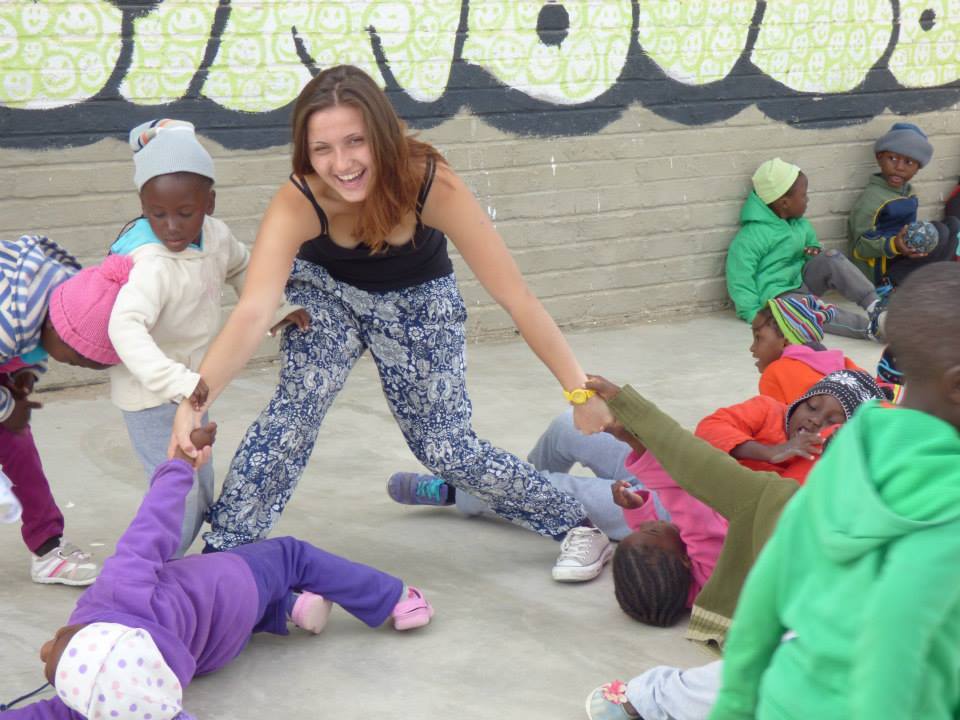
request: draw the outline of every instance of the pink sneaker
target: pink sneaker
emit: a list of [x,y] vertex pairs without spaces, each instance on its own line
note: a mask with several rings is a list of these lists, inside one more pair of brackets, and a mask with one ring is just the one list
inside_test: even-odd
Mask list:
[[314,634],[319,634],[324,628],[334,604],[320,595],[305,591],[297,599],[291,611],[291,618],[295,625]]
[[402,631],[422,627],[429,623],[434,613],[433,609],[420,590],[411,586],[408,590],[407,598],[397,603],[392,613],[395,630]]

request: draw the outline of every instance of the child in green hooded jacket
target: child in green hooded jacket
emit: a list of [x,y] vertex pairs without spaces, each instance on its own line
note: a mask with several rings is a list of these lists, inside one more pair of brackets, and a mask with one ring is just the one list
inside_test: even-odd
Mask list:
[[873,402],[863,406],[837,435],[805,485],[788,505],[744,586],[726,645],[722,690],[710,718],[857,720],[892,718],[935,720],[957,717],[960,707],[960,503],[960,322],[953,303],[960,293],[960,265],[939,262],[913,271],[892,298],[886,330],[909,389],[901,406]]
[[880,326],[879,314],[883,309],[873,286],[843,254],[835,250],[823,250],[811,223],[806,219],[808,179],[797,166],[776,158],[763,163],[754,174],[752,180],[754,190],[748,195],[740,214],[741,227],[729,247],[726,263],[727,288],[739,317],[750,323],[756,314],[771,299],[786,294],[819,296],[832,289],[862,307],[864,314],[838,307],[835,317],[824,326],[827,332],[855,338],[875,338]]

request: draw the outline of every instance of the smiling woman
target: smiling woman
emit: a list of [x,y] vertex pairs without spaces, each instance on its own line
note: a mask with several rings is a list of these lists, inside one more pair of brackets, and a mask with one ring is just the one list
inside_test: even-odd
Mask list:
[[[562,538],[569,530],[589,525],[582,504],[554,488],[534,467],[476,437],[471,427],[471,406],[465,386],[464,327],[466,312],[445,246],[448,237],[483,286],[511,316],[524,339],[568,393],[582,387],[587,378],[556,325],[527,286],[504,243],[475,198],[434,147],[410,137],[383,91],[362,71],[349,65],[326,69],[303,88],[293,110],[293,173],[274,197],[261,223],[240,302],[199,368],[214,400],[250,357],[270,322],[273,300],[285,287],[288,300],[304,307],[310,318],[309,328],[287,327],[283,334],[281,378],[272,401],[249,429],[233,459],[221,496],[211,509],[212,531],[205,536],[208,550],[228,548],[265,537],[279,518],[311,454],[321,422],[357,359],[369,348],[379,371],[385,396],[411,450],[428,469],[487,502],[499,515],[549,537]],[[599,432],[610,417],[599,398],[583,397],[574,406],[576,425],[585,432]],[[189,432],[199,420],[200,402],[195,398],[180,404],[172,442],[190,453]],[[590,527],[589,551],[577,561],[600,568],[597,558],[608,556],[606,536]]]

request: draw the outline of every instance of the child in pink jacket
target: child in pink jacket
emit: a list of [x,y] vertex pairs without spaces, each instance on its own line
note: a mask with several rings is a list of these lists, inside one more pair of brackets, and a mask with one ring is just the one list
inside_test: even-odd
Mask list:
[[[628,615],[641,622],[662,627],[673,625],[685,610],[689,609],[713,572],[727,533],[728,522],[723,516],[679,487],[654,456],[632,435],[618,428],[617,437],[630,445],[632,450],[625,463],[627,468],[645,487],[641,490],[631,490],[629,481],[617,481],[612,487],[614,502],[623,508],[624,518],[633,533],[619,543],[612,562],[615,592],[619,605]],[[671,518],[670,522],[659,520],[650,492],[655,492]]]

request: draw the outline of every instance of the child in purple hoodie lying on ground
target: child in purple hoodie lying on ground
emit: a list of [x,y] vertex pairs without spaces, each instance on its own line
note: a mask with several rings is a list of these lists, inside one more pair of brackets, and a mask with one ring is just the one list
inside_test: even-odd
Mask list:
[[[170,560],[179,545],[186,496],[193,484],[195,464],[179,451],[177,457],[160,465],[134,520],[117,544],[116,553],[105,562],[97,582],[81,596],[69,620],[40,650],[46,676],[58,696],[3,714],[11,720],[48,719],[188,720],[191,716],[182,711],[182,689],[196,676],[218,670],[239,654],[255,631],[287,635],[287,619],[315,634],[323,628],[334,602],[373,628],[391,619],[397,631],[427,625],[434,611],[420,591],[376,569],[335,556],[291,537],[268,539],[225,551]],[[196,448],[205,448],[196,464],[207,460],[217,426],[211,423],[190,436]]]

